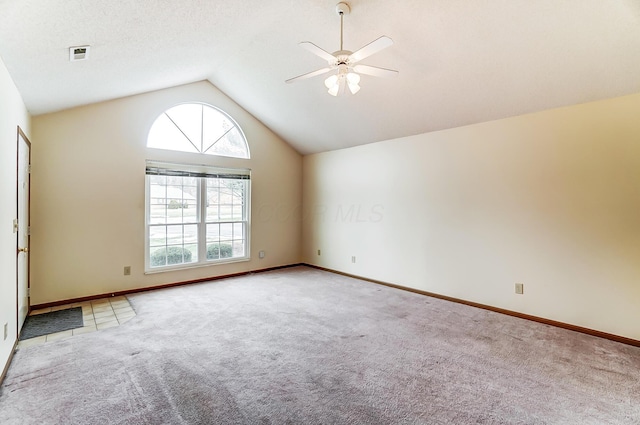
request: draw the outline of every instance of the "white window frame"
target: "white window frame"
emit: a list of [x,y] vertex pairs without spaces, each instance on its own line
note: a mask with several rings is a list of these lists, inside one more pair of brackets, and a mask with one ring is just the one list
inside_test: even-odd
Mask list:
[[[201,267],[247,261],[251,259],[250,253],[251,227],[251,169],[236,169],[202,165],[182,164],[153,161],[146,161],[145,182],[145,274]],[[150,176],[160,174],[167,171],[198,177],[198,194],[196,198],[197,210],[197,218],[196,223],[198,230],[198,261],[189,263],[151,267],[150,227],[159,225],[150,223],[150,203],[151,193]],[[243,205],[243,214],[244,220],[222,220],[206,221],[207,193],[206,181],[207,177],[223,177],[226,176],[243,176],[242,180],[247,181]],[[207,225],[216,223],[222,224],[233,223],[242,223],[244,227],[244,256],[222,258],[207,260],[207,238],[206,229]]]
[[[250,159],[250,149],[245,135],[242,129],[232,117],[222,110],[212,105],[200,102],[190,102],[188,103],[180,103],[166,110],[156,118],[149,131],[147,138],[147,147],[150,148],[203,154],[208,155],[246,159]],[[172,118],[171,113],[184,107],[193,107],[195,106],[200,107],[200,114],[199,133],[197,133],[187,131],[189,120],[180,119],[177,117]],[[222,128],[223,133],[216,133],[217,138],[205,140],[205,124],[212,122],[205,119],[205,110],[218,116],[231,124],[231,128],[227,129]],[[224,139],[234,130],[237,130],[237,134],[240,138],[242,142],[243,153],[233,153],[216,151],[216,145]],[[185,149],[180,147],[180,143],[176,144],[176,140],[169,138],[165,138],[165,133],[160,129],[162,120],[166,122],[165,118],[171,122],[170,128],[174,128],[182,135],[176,136],[181,140],[193,148]],[[190,138],[187,134],[192,134]]]

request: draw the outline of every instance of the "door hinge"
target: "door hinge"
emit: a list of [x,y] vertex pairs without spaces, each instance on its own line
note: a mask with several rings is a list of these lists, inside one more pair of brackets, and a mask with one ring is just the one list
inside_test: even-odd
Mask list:
[[27,167],[27,173],[31,173],[32,169],[32,168],[31,164],[28,164]]
[[30,298],[31,296],[31,288],[29,288],[31,287],[27,288],[27,297]]
[[26,234],[30,236],[31,234],[31,227],[29,226],[27,226],[27,230]]
[[14,219],[13,222],[13,233],[17,233],[19,230],[19,223],[18,219]]

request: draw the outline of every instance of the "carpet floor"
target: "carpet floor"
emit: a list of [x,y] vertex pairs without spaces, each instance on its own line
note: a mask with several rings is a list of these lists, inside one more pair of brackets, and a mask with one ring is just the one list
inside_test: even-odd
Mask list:
[[23,424],[640,424],[640,348],[341,276],[305,267],[295,268],[137,294],[128,297],[137,315],[123,326],[18,350],[0,390],[0,423]]

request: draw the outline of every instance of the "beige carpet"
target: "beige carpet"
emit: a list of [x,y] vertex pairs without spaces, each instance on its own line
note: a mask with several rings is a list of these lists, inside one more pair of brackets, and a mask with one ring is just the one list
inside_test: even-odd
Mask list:
[[303,267],[290,269],[133,295],[129,298],[138,315],[120,327],[18,350],[0,391],[0,422],[4,424],[463,424],[640,424],[640,349],[577,333]]

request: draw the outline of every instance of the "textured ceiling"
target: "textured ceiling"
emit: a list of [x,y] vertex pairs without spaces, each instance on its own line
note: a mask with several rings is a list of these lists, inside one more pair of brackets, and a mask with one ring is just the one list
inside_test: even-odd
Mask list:
[[[335,12],[336,0],[119,0],[0,0],[0,55],[33,115],[207,79],[304,154],[319,152],[512,116],[551,108],[640,92],[640,0],[348,0],[353,12],[345,18],[345,49],[353,51],[383,34],[392,38],[395,44],[361,63],[400,70],[399,78],[385,79],[363,76],[360,93],[335,98],[327,94],[321,76],[293,84],[284,84],[285,79],[326,66],[325,62],[299,47],[299,41],[310,41],[331,52],[339,48],[339,19]],[[69,46],[91,44],[89,61],[69,63]]]

